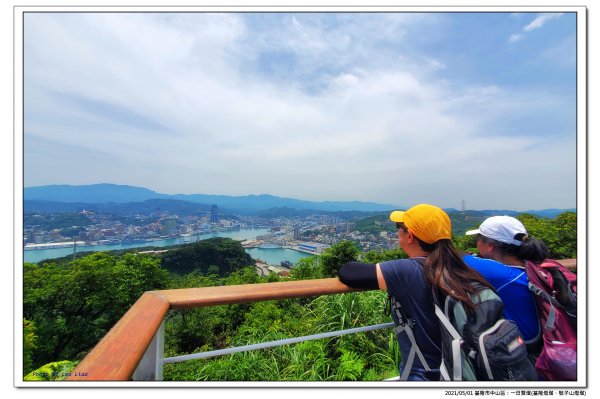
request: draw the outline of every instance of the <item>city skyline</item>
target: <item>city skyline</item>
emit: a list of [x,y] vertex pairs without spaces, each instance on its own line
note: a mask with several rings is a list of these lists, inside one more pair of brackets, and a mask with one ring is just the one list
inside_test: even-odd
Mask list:
[[457,208],[463,199],[474,209],[576,208],[576,39],[576,13],[565,12],[405,13],[109,13],[26,13],[24,20],[24,186],[109,183],[145,187],[164,194],[269,195],[313,201],[361,201],[409,205],[422,202]]

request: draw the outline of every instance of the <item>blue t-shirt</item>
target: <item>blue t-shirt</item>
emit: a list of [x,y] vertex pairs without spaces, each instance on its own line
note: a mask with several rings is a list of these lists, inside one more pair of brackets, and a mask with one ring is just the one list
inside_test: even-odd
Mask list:
[[[438,370],[441,362],[441,340],[439,322],[434,310],[431,290],[426,282],[422,265],[419,261],[412,259],[401,259],[382,262],[379,265],[387,286],[387,290],[403,308],[405,313],[414,325],[412,328],[417,344],[429,366],[433,370]],[[398,340],[403,359],[400,365],[400,374],[404,369],[405,362],[409,355],[412,345],[405,332],[398,334]],[[416,355],[411,370],[425,369]],[[398,320],[394,312],[392,312],[394,323],[398,326]]]
[[494,260],[477,257],[470,255],[465,255],[463,260],[471,267],[479,272],[496,290],[499,296],[504,303],[504,317],[516,323],[525,341],[530,341],[536,338],[540,330],[540,326],[535,303],[532,294],[528,288],[528,279],[525,270],[515,267],[511,267]]

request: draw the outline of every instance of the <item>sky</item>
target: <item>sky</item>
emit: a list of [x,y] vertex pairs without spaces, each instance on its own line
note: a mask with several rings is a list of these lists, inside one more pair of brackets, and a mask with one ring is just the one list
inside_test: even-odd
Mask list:
[[144,187],[162,193],[245,195],[266,194],[316,201],[370,201],[407,207],[422,202],[448,207],[474,209],[501,209],[520,210],[576,207],[577,160],[576,91],[576,15],[572,13],[497,12],[357,13],[343,12],[267,13],[38,13],[24,14],[24,107],[23,170],[25,187],[53,184],[113,183]]

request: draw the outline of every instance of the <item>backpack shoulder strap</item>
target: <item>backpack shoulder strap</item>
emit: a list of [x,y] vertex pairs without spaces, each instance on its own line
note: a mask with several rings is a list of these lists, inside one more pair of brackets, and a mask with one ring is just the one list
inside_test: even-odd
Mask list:
[[[435,313],[444,328],[448,331],[452,338],[451,346],[453,366],[453,373],[452,380],[458,381],[462,380],[462,363],[461,346],[463,341],[461,336],[454,326],[452,324],[448,316],[449,312],[450,297],[446,297],[445,306],[445,312],[435,303]],[[446,370],[444,378],[449,380],[450,378]]]
[[397,336],[404,331],[411,343],[411,349],[405,363],[405,366],[402,374],[400,377],[401,380],[407,380],[413,365],[415,356],[416,355],[427,372],[431,370],[416,341],[412,328],[413,326],[410,319],[406,314],[402,307],[391,294],[389,296],[391,306],[391,310],[396,316],[399,323],[394,329]]
[[562,307],[557,301],[542,289],[538,286],[530,282],[529,281],[528,287],[531,292],[543,300],[547,302],[550,306],[550,310],[549,310],[547,319],[545,325],[545,329],[552,330],[555,322],[556,316],[556,307]]

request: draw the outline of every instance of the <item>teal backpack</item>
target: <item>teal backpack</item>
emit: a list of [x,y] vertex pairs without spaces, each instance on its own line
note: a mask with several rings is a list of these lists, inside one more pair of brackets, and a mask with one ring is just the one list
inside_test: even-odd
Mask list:
[[491,381],[529,381],[538,379],[534,366],[528,355],[525,343],[515,322],[503,318],[503,312],[504,304],[493,290],[482,286],[478,293],[470,297],[476,305],[475,311],[468,313],[461,302],[449,296],[445,297],[443,307],[435,298],[435,311],[440,321],[442,341],[442,361],[440,367],[440,372],[443,380],[452,381],[466,380]]
[[440,365],[428,365],[416,343],[409,316],[405,314],[400,304],[390,295],[391,311],[395,313],[400,323],[395,329],[396,334],[406,333],[412,345],[409,355],[405,362],[404,371],[401,380],[407,379],[415,359],[418,358],[427,372],[439,367],[441,380],[452,381],[524,381],[539,380],[534,366],[528,355],[525,343],[515,322],[503,318],[504,304],[495,292],[487,287],[481,286],[479,292],[471,297],[477,308],[468,314],[461,302],[449,296],[444,297],[442,304],[433,293],[435,312],[440,321],[442,360]]

